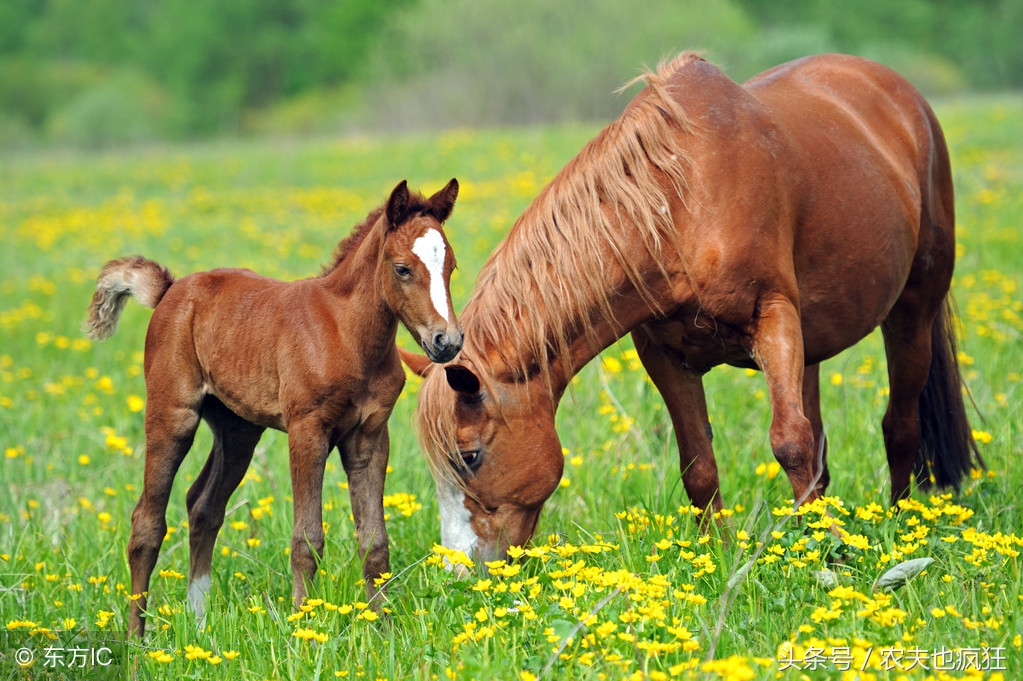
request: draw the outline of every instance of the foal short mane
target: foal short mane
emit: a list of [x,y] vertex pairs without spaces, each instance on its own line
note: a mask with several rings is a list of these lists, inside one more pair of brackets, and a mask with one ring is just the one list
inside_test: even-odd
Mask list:
[[[664,208],[688,197],[687,172],[692,164],[685,150],[678,148],[676,136],[694,129],[670,85],[675,73],[701,58],[687,51],[624,86],[641,80],[648,86],[623,112],[566,165],[517,220],[509,234],[485,263],[461,318],[467,339],[461,357],[484,364],[479,377],[488,385],[494,370],[486,364],[497,357],[521,379],[537,376],[551,389],[551,363],[558,357],[569,357],[572,340],[583,337],[596,344],[590,320],[594,310],[615,324],[610,296],[614,293],[613,270],[621,271],[654,311],[659,309],[648,282],[628,255],[636,246],[627,242],[621,222],[633,222],[644,247],[660,264],[665,246],[678,250],[672,214]],[[420,393],[416,426],[421,444],[434,474],[466,489],[463,479],[454,472],[465,468],[456,450],[453,398],[442,377],[425,383]]]
[[[371,211],[364,220],[353,228],[349,235],[340,241],[334,251],[329,264],[321,269],[320,276],[325,276],[331,273],[345,260],[348,255],[356,250],[384,213],[387,206],[386,202]],[[427,199],[419,192],[409,191],[409,201],[406,216],[406,221],[423,212],[427,206]]]

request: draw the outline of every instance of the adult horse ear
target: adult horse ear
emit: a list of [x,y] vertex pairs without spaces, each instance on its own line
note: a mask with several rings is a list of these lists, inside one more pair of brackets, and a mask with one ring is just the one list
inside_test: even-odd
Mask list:
[[470,397],[478,395],[482,386],[479,379],[470,369],[460,365],[450,365],[444,367],[448,383],[451,388],[457,392]]
[[410,200],[409,192],[406,180],[402,180],[395,188],[392,192],[388,200],[386,208],[386,216],[388,220],[390,228],[395,228],[402,224],[407,216],[408,208]]
[[414,373],[421,377],[425,377],[434,364],[426,355],[410,352],[398,346],[398,352],[403,363]]
[[457,179],[452,178],[446,186],[428,199],[427,204],[426,212],[433,217],[439,222],[445,222],[451,213],[458,194],[459,186]]

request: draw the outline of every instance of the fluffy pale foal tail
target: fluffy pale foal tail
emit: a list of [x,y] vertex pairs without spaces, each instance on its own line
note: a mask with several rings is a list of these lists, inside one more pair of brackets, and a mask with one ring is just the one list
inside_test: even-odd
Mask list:
[[89,308],[89,315],[83,327],[86,334],[93,340],[100,340],[110,337],[116,331],[120,316],[130,294],[141,304],[154,309],[176,279],[167,268],[141,256],[131,256],[112,260],[104,265],[97,279],[97,289],[92,298]]

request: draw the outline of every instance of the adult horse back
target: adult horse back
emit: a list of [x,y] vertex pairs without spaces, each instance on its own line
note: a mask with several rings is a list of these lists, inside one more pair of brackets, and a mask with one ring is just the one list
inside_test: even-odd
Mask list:
[[772,411],[769,441],[800,503],[816,499],[828,485],[825,439],[819,404],[819,362],[851,346],[881,325],[888,359],[891,397],[882,423],[894,501],[909,494],[914,465],[921,485],[955,486],[979,459],[963,406],[948,296],[954,261],[953,192],[947,147],[935,116],[921,95],[898,74],[865,58],[821,54],[776,67],[739,87],[714,66],[689,52],[643,77],[648,86],[539,195],[484,266],[462,318],[467,340],[459,359],[439,370],[406,355],[406,362],[427,375],[420,394],[416,427],[437,481],[444,544],[489,558],[530,539],[544,502],[558,485],[564,462],[553,416],[570,378],[601,350],[631,331],[640,358],[666,403],[676,431],[683,482],[692,503],[712,511],[722,506],[702,382],[703,373],[722,363],[763,370]]

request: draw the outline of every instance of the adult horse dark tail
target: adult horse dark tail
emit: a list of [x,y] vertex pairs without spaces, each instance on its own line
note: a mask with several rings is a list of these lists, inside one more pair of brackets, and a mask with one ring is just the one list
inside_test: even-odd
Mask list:
[[917,482],[924,490],[933,486],[958,489],[962,480],[977,466],[983,467],[984,463],[972,434],[967,415],[962,378],[958,362],[954,309],[950,293],[931,328],[931,359],[927,381],[921,394],[919,404],[921,438],[920,452],[914,464],[914,471]]

